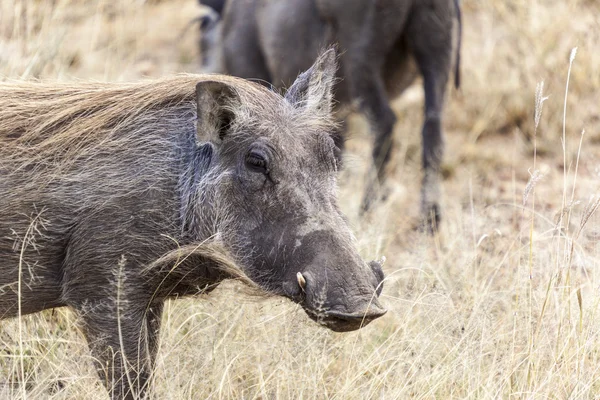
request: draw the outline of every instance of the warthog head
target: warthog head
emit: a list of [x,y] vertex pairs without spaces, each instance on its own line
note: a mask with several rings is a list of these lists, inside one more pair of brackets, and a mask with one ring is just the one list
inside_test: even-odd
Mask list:
[[205,81],[197,84],[199,149],[206,159],[205,172],[196,189],[198,209],[187,223],[205,231],[196,233],[198,237],[217,236],[252,280],[271,292],[288,297],[301,305],[312,319],[335,331],[355,330],[387,312],[378,301],[383,278],[380,262],[365,263],[358,254],[354,238],[337,203],[336,192],[340,153],[332,136],[335,128],[331,114],[333,85],[335,77],[336,57],[334,50],[327,50],[309,70],[301,74],[283,97],[256,84],[248,91],[221,81]]

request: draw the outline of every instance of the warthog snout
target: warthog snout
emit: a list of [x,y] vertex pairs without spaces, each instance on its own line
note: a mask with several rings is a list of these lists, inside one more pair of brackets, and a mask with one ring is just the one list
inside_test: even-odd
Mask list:
[[[383,286],[383,273],[381,269],[383,261],[373,261],[368,264],[372,273],[365,267],[366,274],[361,281],[356,280],[343,289],[338,285],[331,285],[328,279],[322,280],[324,283],[319,284],[319,280],[310,272],[300,272],[296,273],[297,287],[289,295],[301,304],[311,318],[320,324],[336,332],[345,332],[359,329],[374,320],[384,315],[387,311],[379,302],[377,298],[380,294]],[[364,282],[369,282],[372,287],[369,288]],[[348,286],[354,290],[347,290]]]

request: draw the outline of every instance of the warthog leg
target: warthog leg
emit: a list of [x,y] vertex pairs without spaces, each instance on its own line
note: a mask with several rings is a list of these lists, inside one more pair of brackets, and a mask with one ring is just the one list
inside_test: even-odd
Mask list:
[[112,399],[136,399],[145,397],[158,345],[158,330],[162,308],[162,304],[154,305],[148,308],[138,299],[120,299],[118,303],[113,299],[104,298],[100,300],[86,302],[84,306],[76,307],[83,323],[83,330],[94,358],[94,362],[101,380],[107,388]]
[[[359,109],[367,118],[374,141],[372,155],[373,165],[368,178],[368,183],[362,206],[363,211],[367,211],[380,196],[379,186],[383,182],[393,146],[393,129],[397,119],[390,105],[383,70],[387,56],[392,49],[404,24],[406,12],[395,17],[393,23],[382,23],[383,20],[389,22],[385,9],[370,6],[367,2],[340,2],[334,4],[333,11],[339,20],[337,36],[341,47],[347,51],[343,54],[342,70],[351,100],[357,102]],[[355,8],[348,9],[351,5]]]
[[443,157],[444,145],[442,130],[442,117],[444,97],[452,61],[452,36],[453,22],[452,18],[442,18],[443,15],[451,15],[451,10],[441,6],[437,9],[432,9],[428,7],[416,7],[410,17],[407,26],[407,40],[416,60],[424,81],[425,105],[425,118],[422,133],[422,161],[424,170],[421,191],[421,215],[424,228],[432,233],[440,223],[441,214],[439,202],[440,196],[440,165]]
[[[385,168],[389,161],[393,144],[393,129],[396,121],[396,117],[389,104],[380,66],[361,62],[362,75],[351,83],[353,87],[353,97],[358,99],[360,109],[366,116],[374,136],[374,142],[372,154],[373,162],[373,168],[368,179],[368,184],[363,201],[363,210],[368,210],[379,196],[379,186],[385,178]],[[357,76],[353,73],[346,73],[346,76]],[[357,59],[356,64],[360,63]]]
[[160,301],[152,304],[147,310],[146,316],[147,324],[147,329],[148,333],[147,336],[148,346],[150,361],[150,365],[152,368],[154,367],[158,350],[160,329],[162,316],[162,312],[164,307],[164,301]]

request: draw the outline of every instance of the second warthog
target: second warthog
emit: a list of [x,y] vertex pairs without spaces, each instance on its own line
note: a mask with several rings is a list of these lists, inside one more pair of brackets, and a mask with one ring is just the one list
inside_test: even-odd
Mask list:
[[339,153],[330,135],[334,128],[330,114],[332,84],[335,74],[335,54],[329,50],[291,87],[285,98],[259,85],[224,76],[188,76],[136,84],[81,84],[1,83],[0,92],[0,318],[15,317],[49,308],[69,306],[78,313],[101,377],[115,398],[133,397],[144,392],[155,356],[164,299],[209,290],[226,278],[240,274],[269,293],[285,296],[301,304],[311,318],[338,332],[357,329],[385,313],[377,298],[384,277],[379,262],[365,263],[358,254],[353,236],[339,209],[336,197],[336,178]]
[[[421,196],[421,209],[424,222],[432,228],[440,221],[440,165],[443,154],[442,119],[444,98],[448,79],[455,61],[455,84],[459,84],[459,53],[461,24],[459,0],[228,0],[218,1],[218,9],[223,9],[220,23],[205,24],[204,61],[215,71],[268,82],[278,87],[286,87],[291,84],[299,71],[306,69],[324,46],[337,42],[341,52],[341,67],[335,97],[342,104],[356,103],[369,120],[374,137],[373,159],[379,181],[383,181],[392,146],[392,133],[396,118],[388,102],[403,92],[421,72],[425,95],[425,119],[422,131],[423,148],[422,159],[424,171]],[[375,195],[373,184],[365,194],[364,207],[368,208]],[[213,3],[201,0],[203,4]]]

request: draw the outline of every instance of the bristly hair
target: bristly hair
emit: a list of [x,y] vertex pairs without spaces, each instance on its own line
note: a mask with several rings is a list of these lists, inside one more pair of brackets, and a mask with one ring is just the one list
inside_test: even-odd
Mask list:
[[[168,218],[170,226],[155,227],[160,231],[173,236],[181,235],[182,227],[195,222],[181,217],[184,209],[189,209],[185,202],[193,201],[192,192],[180,190],[185,186],[191,191],[206,167],[201,165],[207,154],[197,154],[200,148],[196,142],[196,84],[203,80],[217,80],[233,85],[244,103],[247,115],[275,108],[282,103],[280,97],[267,89],[236,78],[210,75],[182,75],[165,79],[132,83],[90,83],[0,82],[0,190],[4,197],[0,205],[0,227],[10,227],[12,234],[0,241],[0,253],[11,253],[15,244],[46,204],[50,207],[44,215],[49,221],[43,234],[67,240],[75,227],[91,218],[109,202],[120,202],[135,210],[137,206],[131,199],[150,196],[161,196],[164,210],[172,210],[173,218]],[[131,234],[117,230],[123,226],[110,226],[114,235]],[[143,213],[160,213],[162,210],[146,209]],[[116,220],[127,220],[126,215],[119,215]],[[31,258],[37,257],[33,248]],[[158,254],[161,246],[154,246]],[[145,224],[154,223],[149,218]]]
[[255,99],[260,97],[264,107],[274,106],[278,99],[274,93],[270,96],[268,90],[232,77],[209,75],[180,75],[160,80],[144,81],[136,83],[83,83],[79,82],[59,83],[10,81],[0,83],[0,145],[5,146],[13,146],[22,151],[31,150],[31,156],[40,155],[47,151],[62,154],[66,157],[93,143],[100,143],[112,139],[110,134],[130,128],[135,129],[139,118],[150,110],[169,109],[195,100],[195,84],[204,80],[216,80],[233,84],[243,100]]

